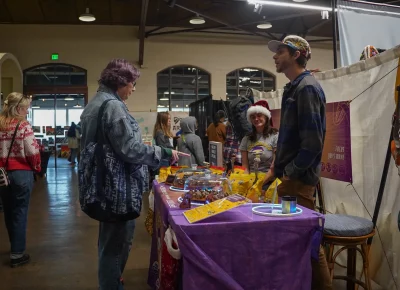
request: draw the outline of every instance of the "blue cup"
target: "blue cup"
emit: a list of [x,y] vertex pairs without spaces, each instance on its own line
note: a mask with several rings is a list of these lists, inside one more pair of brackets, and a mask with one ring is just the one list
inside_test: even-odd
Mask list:
[[285,214],[296,213],[297,203],[297,198],[294,196],[284,196],[283,195],[281,204],[282,206],[282,214]]

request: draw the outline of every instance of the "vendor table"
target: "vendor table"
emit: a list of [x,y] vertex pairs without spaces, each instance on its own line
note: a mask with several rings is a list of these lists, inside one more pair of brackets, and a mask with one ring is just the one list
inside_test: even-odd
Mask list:
[[190,225],[179,208],[178,198],[182,193],[170,191],[169,187],[154,182],[155,204],[155,218],[149,274],[149,285],[154,289],[162,289],[158,274],[160,251],[164,233],[170,224],[176,234],[183,259],[182,285],[184,290],[189,289],[225,290],[244,289],[309,290],[311,286],[311,258],[312,254],[317,257],[322,235],[323,215],[304,208],[301,215],[290,217],[268,217],[251,214],[251,205],[244,205],[221,214]]

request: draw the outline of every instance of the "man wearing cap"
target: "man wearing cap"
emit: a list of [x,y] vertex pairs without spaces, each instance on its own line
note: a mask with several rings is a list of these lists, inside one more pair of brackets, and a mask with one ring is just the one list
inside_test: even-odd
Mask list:
[[[321,170],[320,166],[326,128],[325,106],[326,102],[324,91],[318,82],[310,72],[306,70],[307,61],[311,58],[311,50],[308,42],[299,36],[289,35],[282,41],[269,41],[268,48],[275,53],[273,58],[275,62],[277,73],[284,73],[290,82],[285,86],[282,99],[280,127],[274,166],[275,176],[281,178],[282,182],[278,187],[278,196],[290,195],[297,197],[297,203],[314,211],[314,197],[315,187],[319,180]],[[319,254],[319,263],[312,259],[312,289],[324,290],[333,288],[324,252],[321,246]]]

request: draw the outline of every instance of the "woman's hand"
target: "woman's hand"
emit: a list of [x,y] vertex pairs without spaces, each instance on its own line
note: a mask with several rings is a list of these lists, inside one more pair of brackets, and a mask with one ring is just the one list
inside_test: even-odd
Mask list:
[[172,164],[176,163],[179,159],[178,151],[174,150],[170,150],[172,151],[171,161],[171,165]]

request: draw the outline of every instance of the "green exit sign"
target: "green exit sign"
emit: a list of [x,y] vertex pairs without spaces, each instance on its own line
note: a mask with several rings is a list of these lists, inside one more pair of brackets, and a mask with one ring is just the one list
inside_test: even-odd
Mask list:
[[51,56],[51,60],[58,60],[59,58],[59,54],[57,53],[53,53]]

